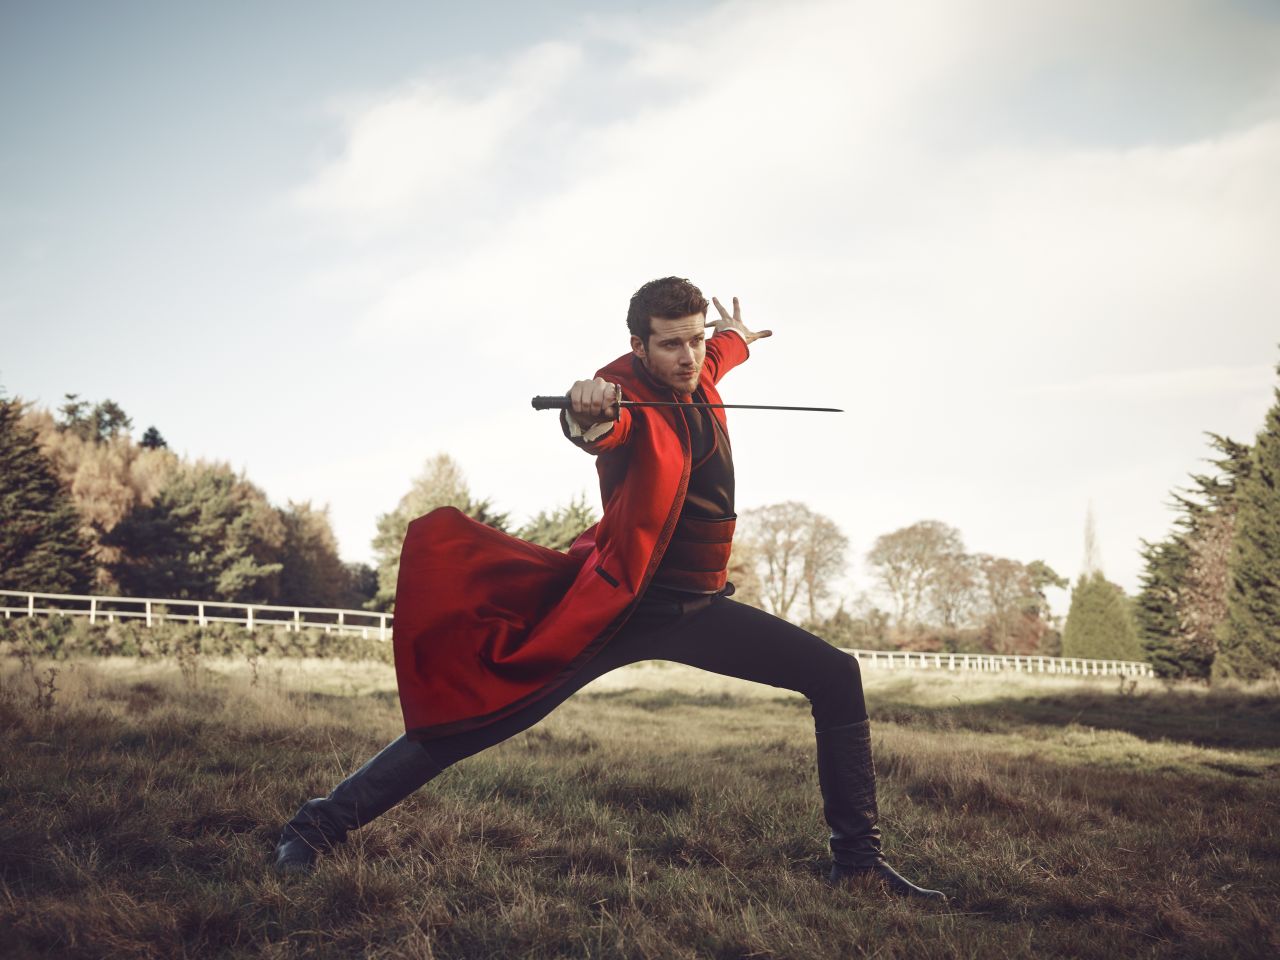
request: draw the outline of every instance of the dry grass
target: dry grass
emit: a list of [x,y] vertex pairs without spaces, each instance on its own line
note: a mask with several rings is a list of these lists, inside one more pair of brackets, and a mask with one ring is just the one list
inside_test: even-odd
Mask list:
[[174,663],[103,659],[58,663],[52,702],[38,708],[32,672],[0,666],[0,953],[7,957],[963,957],[1280,956],[1280,847],[1275,828],[1280,785],[1280,690],[1167,688],[1148,680],[1123,693],[1115,681],[868,670],[865,678],[877,753],[886,852],[903,874],[954,895],[945,909],[831,890],[821,881],[828,862],[807,702],[797,695],[668,664],[635,665],[602,677],[528,732],[457,765],[354,838],[309,878],[280,879],[267,866],[280,825],[306,797],[320,795],[401,731],[393,674],[387,665],[263,659],[254,674],[243,661],[206,661],[182,671]]

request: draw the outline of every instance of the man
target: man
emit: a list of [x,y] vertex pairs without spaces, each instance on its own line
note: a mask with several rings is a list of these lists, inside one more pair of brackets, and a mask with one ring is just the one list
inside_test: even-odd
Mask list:
[[[665,659],[805,693],[813,706],[819,780],[834,858],[828,882],[878,882],[891,892],[944,901],[944,894],[913,885],[890,868],[881,853],[869,727],[857,659],[782,619],[732,600],[727,568],[735,521],[733,465],[724,409],[681,405],[721,402],[716,383],[749,355],[749,344],[772,333],[747,329],[735,296],[732,315],[713,297],[719,318],[707,323],[708,302],[688,280],[669,276],[643,285],[632,297],[628,315],[631,351],[570,388],[561,426],[566,437],[596,458],[604,509],[602,519],[563,553],[527,543],[477,523],[453,508],[440,508],[411,523],[402,549],[393,635],[399,691],[407,731],[328,795],[307,802],[285,827],[276,855],[281,870],[310,870],[317,852],[328,849],[451,765],[531,726],[584,685],[616,667],[648,659]],[[682,406],[638,408],[619,406],[619,398],[674,402]]]

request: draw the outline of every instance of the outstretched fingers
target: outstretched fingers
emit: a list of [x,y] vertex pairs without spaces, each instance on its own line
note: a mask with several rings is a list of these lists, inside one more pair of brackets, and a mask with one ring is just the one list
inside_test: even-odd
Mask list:
[[737,296],[733,297],[734,311],[732,317],[716,297],[713,296],[712,301],[719,313],[722,319],[727,322],[741,322],[741,318],[739,302]]

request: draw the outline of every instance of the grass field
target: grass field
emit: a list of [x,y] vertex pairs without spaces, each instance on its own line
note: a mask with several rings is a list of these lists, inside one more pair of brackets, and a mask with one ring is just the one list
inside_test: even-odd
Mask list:
[[319,796],[402,730],[391,668],[383,664],[288,660],[173,662],[115,658],[0,668],[0,955],[7,957],[851,957],[1280,957],[1280,688],[1206,689],[1141,680],[1133,688],[1108,680],[881,670],[864,672],[877,762],[886,853],[905,876],[953,896],[943,908],[830,889],[822,882],[828,861],[808,702],[798,695],[665,663],[638,664],[600,678],[531,730],[455,766],[351,840],[308,878],[278,878],[268,864],[280,826],[305,798]]

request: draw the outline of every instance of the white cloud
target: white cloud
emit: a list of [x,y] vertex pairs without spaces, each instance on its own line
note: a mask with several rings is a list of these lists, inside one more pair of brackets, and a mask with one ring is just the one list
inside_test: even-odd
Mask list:
[[513,138],[532,123],[577,66],[581,51],[567,43],[547,42],[528,49],[496,77],[490,88],[474,96],[451,90],[447,81],[413,83],[377,98],[347,117],[343,151],[295,194],[295,203],[310,212],[338,215],[349,221],[370,218],[376,224],[408,218],[427,204],[458,189],[483,189],[483,175]]

